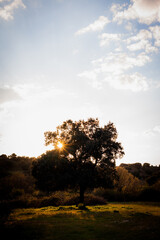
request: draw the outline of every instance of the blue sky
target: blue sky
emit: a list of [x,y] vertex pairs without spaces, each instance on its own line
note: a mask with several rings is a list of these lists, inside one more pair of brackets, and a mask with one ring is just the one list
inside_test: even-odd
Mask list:
[[124,147],[125,157],[116,163],[125,162],[129,163],[138,162],[148,162],[154,165],[160,164],[160,83],[160,70],[159,66],[160,52],[160,0],[133,0],[129,1],[111,0],[24,0],[0,0],[0,154],[4,153],[8,155],[14,152],[18,155],[38,156],[47,150],[44,144],[44,131],[54,131],[57,125],[70,118],[74,120],[85,119],[92,117],[98,117],[101,125],[107,124],[111,120],[115,125],[119,134],[119,139]]

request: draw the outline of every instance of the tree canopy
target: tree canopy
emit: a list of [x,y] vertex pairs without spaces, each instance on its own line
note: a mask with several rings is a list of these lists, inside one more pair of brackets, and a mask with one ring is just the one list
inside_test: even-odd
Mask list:
[[[59,165],[61,161],[61,164],[60,168],[56,167],[54,172],[52,172],[53,176],[49,179],[53,179],[52,183],[50,185],[53,190],[53,185],[57,182],[56,186],[57,189],[59,180],[64,187],[79,187],[80,191],[80,202],[83,202],[84,198],[84,193],[87,188],[92,188],[96,186],[111,186],[113,179],[115,175],[115,162],[117,158],[121,158],[124,154],[123,148],[119,142],[117,142],[117,131],[113,123],[110,122],[102,128],[99,124],[99,120],[91,118],[86,121],[82,120],[77,121],[67,120],[61,125],[57,127],[56,131],[52,132],[45,132],[45,141],[46,145],[52,144],[54,148],[51,159],[59,159]],[[37,164],[37,170],[39,165],[43,166],[42,165],[43,159],[48,157],[48,152],[40,158]],[[36,170],[34,175],[38,179],[43,179],[42,173],[36,174]],[[45,167],[42,167],[42,172],[44,172]],[[56,174],[61,175],[60,179]],[[62,179],[66,176],[71,176],[64,179]],[[61,167],[63,170],[59,171]],[[50,175],[48,172],[48,177]],[[41,176],[40,178],[37,176]],[[63,158],[63,165],[62,163]],[[54,168],[47,168],[50,169]]]

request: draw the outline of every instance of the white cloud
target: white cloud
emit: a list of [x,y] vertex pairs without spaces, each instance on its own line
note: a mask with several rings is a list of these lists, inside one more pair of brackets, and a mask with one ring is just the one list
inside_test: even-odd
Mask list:
[[[53,86],[42,85],[40,86],[36,84],[32,83],[34,84],[21,84],[13,86],[8,86],[0,87],[0,104],[3,104],[3,108],[5,108],[7,106],[24,104],[29,105],[33,105],[31,106],[38,104],[45,102],[43,101],[49,102],[53,100],[54,101],[56,97],[64,94],[64,90],[56,88]],[[22,101],[14,102],[17,100],[21,100]]]
[[122,10],[119,6],[118,4],[114,4],[111,9],[114,15],[114,21],[118,21],[120,23],[124,20],[132,20],[139,19],[137,20],[141,23],[150,24],[157,21],[160,22],[160,0],[131,0],[131,4],[126,7],[125,5]]
[[19,94],[11,87],[7,86],[3,87],[1,87],[0,90],[0,104],[7,102],[16,101],[14,100],[19,100],[21,98]]
[[160,26],[157,25],[157,26],[150,27],[150,31],[151,31],[155,40],[155,46],[160,47]]
[[[129,44],[127,47],[130,51],[145,50],[147,54],[148,53],[153,52],[157,53],[158,51],[158,47],[157,49],[158,43],[159,41],[160,43],[160,38],[159,36],[160,30],[159,26],[154,26],[156,27],[151,27],[150,30],[143,29],[139,31],[140,32],[136,35],[132,36],[126,40],[126,43]],[[153,45],[152,40],[153,39],[155,39],[155,46]]]
[[153,129],[155,132],[160,134],[160,125],[158,125],[153,128]]
[[151,45],[151,43],[147,40],[142,40],[140,41],[135,43],[127,46],[127,48],[131,51],[143,50],[143,48],[146,52],[147,53],[153,52],[157,53],[158,52],[158,48],[155,47]]
[[80,77],[85,77],[85,78],[93,80],[93,81],[97,79],[97,74],[96,70],[92,70],[94,71],[85,71],[77,75]]
[[125,30],[132,31],[133,27],[132,23],[130,22],[128,22],[125,27],[127,29]]
[[122,50],[122,46],[118,46],[120,47],[115,48],[115,52],[122,52],[123,48]]
[[142,40],[152,39],[152,34],[149,30],[143,29],[141,30],[140,30],[138,34],[127,39],[127,43],[129,43],[133,41],[137,41]]
[[89,80],[89,84],[93,86],[91,87],[98,89],[98,90],[102,88],[102,82],[100,81],[98,81],[97,77],[100,72],[100,71],[99,69],[95,69],[90,71],[85,71],[77,75],[80,76],[78,77],[84,78]]
[[[2,139],[1,150],[7,154],[14,152],[19,155],[37,156],[41,154],[47,150],[44,146],[44,132],[48,130],[52,129],[65,119],[71,118],[74,114],[73,108],[73,103],[76,97],[76,94],[56,87],[46,82],[42,84],[33,82],[32,84],[21,84],[9,87],[21,97],[20,101],[5,102],[2,106],[2,110],[0,112],[1,125],[0,126],[0,133],[3,137]],[[75,108],[78,114],[79,110],[80,109]],[[25,135],[25,138],[22,137]],[[0,96],[1,98],[1,91]]]
[[[2,7],[0,7],[0,18],[1,18],[7,21],[10,20],[11,20],[15,17],[13,17],[15,9],[17,9],[21,7],[22,8],[26,8],[26,7],[22,1],[23,0],[14,0],[10,3],[6,4]],[[0,1],[3,2],[5,1]]]
[[131,69],[136,66],[140,67],[151,61],[150,57],[148,56],[144,53],[142,53],[135,57],[127,55],[127,53],[111,53],[106,57],[102,58],[92,62],[94,64],[102,71],[100,72],[106,72],[113,73],[111,72],[118,74],[122,73],[126,70]]
[[80,52],[79,51],[78,49],[74,49],[72,53],[74,54],[72,55],[76,55]]
[[142,40],[138,42],[130,45],[126,47],[131,51],[135,51],[143,49],[145,49],[145,47],[148,42],[147,40]]
[[22,85],[17,85],[13,87],[14,91],[17,92],[20,97],[21,95],[21,99],[22,99],[28,102],[29,101],[33,103],[42,102],[45,100],[53,99],[58,96],[63,94],[65,92],[61,89],[58,89],[52,86],[44,86],[46,85],[40,86],[36,84],[20,84]]
[[113,75],[112,77],[108,76],[105,79],[105,81],[109,83],[110,85],[116,89],[129,90],[130,90],[134,92],[144,91],[148,90],[149,87],[145,77],[142,75],[138,73],[135,73],[133,74],[128,75],[130,74]]
[[108,45],[111,41],[120,41],[121,39],[122,34],[114,34],[104,33],[99,36],[100,40],[100,46],[104,46]]
[[134,92],[139,91],[144,91],[148,90],[149,86],[147,82],[147,79],[142,75],[136,72],[133,74],[127,74],[126,71],[127,71],[134,68],[135,67],[141,67],[145,65],[147,63],[151,61],[151,59],[144,53],[142,53],[134,57],[130,56],[125,53],[110,53],[107,57],[101,58],[92,62],[93,68],[92,70],[85,71],[78,75],[80,77],[89,79],[89,83],[93,85],[92,86],[96,87],[100,89],[102,86],[103,82],[107,82],[111,86],[117,89],[126,89],[134,91]]
[[120,11],[124,9],[127,5],[126,3],[122,4],[112,4],[111,9],[111,11],[115,14],[118,12],[116,11]]
[[0,0],[0,3],[12,1],[10,0]]
[[157,47],[151,45],[151,43],[147,43],[145,47],[146,54],[147,53],[154,53],[152,52],[157,53],[159,52],[157,51],[159,51]]
[[154,135],[160,134],[160,125],[156,125],[156,126],[151,129],[150,129],[144,132],[146,133],[143,134],[151,136],[156,136]]
[[100,16],[95,22],[89,25],[88,26],[81,29],[76,32],[75,35],[81,35],[86,33],[89,32],[102,31],[106,25],[107,24],[110,22],[107,17],[103,16]]

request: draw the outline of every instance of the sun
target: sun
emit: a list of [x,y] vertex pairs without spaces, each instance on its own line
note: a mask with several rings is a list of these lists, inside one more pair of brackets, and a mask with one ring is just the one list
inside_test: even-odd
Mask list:
[[60,142],[58,142],[57,146],[60,150],[61,149],[63,148],[63,144]]

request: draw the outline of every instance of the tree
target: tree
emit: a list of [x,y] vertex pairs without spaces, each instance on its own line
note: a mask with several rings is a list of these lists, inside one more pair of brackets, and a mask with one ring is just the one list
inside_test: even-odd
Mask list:
[[32,174],[35,178],[36,180],[36,184],[39,189],[45,192],[47,192],[67,189],[68,187],[72,181],[72,175],[73,175],[67,159],[61,154],[56,150],[52,150],[54,151],[49,151],[37,158],[37,160],[33,162]]
[[132,194],[132,195],[136,193],[142,188],[142,184],[141,180],[140,180],[136,177],[134,176],[130,173],[125,168],[121,167],[117,167],[116,169],[118,174],[118,181],[116,182],[116,186],[119,192],[125,193]]
[[16,154],[13,154],[9,156],[5,156],[4,154],[0,156],[0,200],[14,199],[14,198],[18,197],[23,194],[29,194],[33,193],[35,185],[33,176],[32,176],[31,172],[32,168],[32,164],[33,158],[16,156]]
[[65,169],[69,169],[69,175],[73,175],[70,179],[71,181],[64,182],[64,186],[68,182],[68,187],[78,187],[80,190],[80,202],[84,203],[84,193],[87,188],[93,188],[97,186],[101,186],[105,187],[112,184],[115,173],[115,159],[120,158],[124,155],[123,149],[121,143],[117,142],[117,131],[113,123],[109,122],[108,124],[103,127],[100,127],[98,119],[93,119],[91,118],[86,121],[82,120],[73,122],[72,120],[65,121],[62,125],[58,126],[56,132],[45,132],[45,141],[46,145],[52,144],[54,146],[55,152],[59,152],[59,159],[65,159],[66,163],[68,163],[70,167]]

